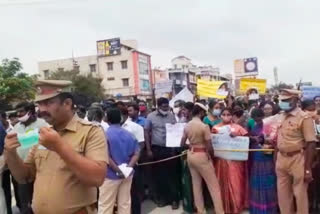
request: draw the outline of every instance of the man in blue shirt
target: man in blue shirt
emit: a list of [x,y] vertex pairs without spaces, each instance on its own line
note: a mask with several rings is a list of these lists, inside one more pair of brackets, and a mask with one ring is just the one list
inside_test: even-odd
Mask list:
[[145,125],[146,118],[141,116],[139,116],[139,106],[136,104],[129,104],[128,107],[128,112],[129,116],[132,120],[134,122],[142,126],[143,128]]
[[118,214],[123,214],[130,213],[131,209],[131,199],[130,195],[133,173],[133,169],[139,157],[140,148],[138,142],[133,135],[121,127],[121,113],[119,109],[112,108],[107,112],[107,116],[110,126],[106,132],[106,135],[109,152],[109,163],[106,176],[104,183],[99,190],[99,214],[113,214],[114,206],[117,199]]

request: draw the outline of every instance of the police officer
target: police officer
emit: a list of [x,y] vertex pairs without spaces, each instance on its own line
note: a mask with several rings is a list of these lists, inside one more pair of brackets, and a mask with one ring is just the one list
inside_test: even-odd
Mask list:
[[295,213],[293,199],[295,196],[297,208],[297,214],[308,214],[308,199],[307,190],[308,184],[312,179],[311,166],[315,152],[316,140],[315,131],[312,118],[310,117],[297,106],[299,99],[300,92],[296,90],[282,90],[280,94],[280,107],[284,112],[282,116],[282,121],[278,131],[278,135],[277,144],[278,148],[276,165],[278,197],[281,214],[291,214]]
[[68,92],[71,84],[69,81],[63,81],[48,80],[37,82],[38,89],[36,98],[41,116],[53,127],[51,128],[46,127],[40,129],[39,136],[39,144],[31,149],[25,161],[21,160],[17,154],[16,150],[20,145],[17,138],[17,134],[8,134],[5,141],[5,155],[8,166],[13,175],[18,182],[23,183],[34,180],[34,191],[32,207],[34,213],[60,214],[89,214],[96,213],[97,191],[97,187],[102,184],[106,175],[107,161],[108,160],[105,136],[101,127],[92,125],[92,124],[77,117],[73,108],[74,104],[72,95]]

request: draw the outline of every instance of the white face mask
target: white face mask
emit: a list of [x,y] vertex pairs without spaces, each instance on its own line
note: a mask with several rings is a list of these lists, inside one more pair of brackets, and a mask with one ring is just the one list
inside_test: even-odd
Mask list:
[[160,109],[159,108],[159,112],[164,116],[168,115],[168,111],[164,111]]
[[27,120],[31,117],[30,116],[29,112],[27,113],[23,116],[19,118],[18,117],[19,122],[24,122],[29,121]]
[[174,109],[173,107],[173,113],[176,115],[178,115],[180,111],[180,108],[179,107],[175,107]]

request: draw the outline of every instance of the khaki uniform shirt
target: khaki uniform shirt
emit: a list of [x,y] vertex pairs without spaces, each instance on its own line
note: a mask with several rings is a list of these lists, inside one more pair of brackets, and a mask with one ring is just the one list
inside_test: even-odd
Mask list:
[[[82,183],[61,158],[57,153],[46,149],[38,145],[31,150],[25,162],[35,169],[35,180],[32,206],[35,214],[71,214],[76,212],[95,203],[97,200],[97,187],[89,187]],[[91,123],[74,116],[74,117],[65,128],[65,129],[59,132],[64,142],[70,144],[74,151],[89,159],[97,161],[107,162],[108,158],[105,135],[102,128],[99,126],[95,126]]]
[[184,135],[189,139],[191,145],[194,146],[200,147],[204,147],[206,141],[211,140],[211,134],[209,126],[203,123],[198,117],[194,117],[185,127],[184,131]]
[[278,137],[277,141],[278,145],[278,149],[282,152],[293,152],[298,151],[302,149],[306,146],[306,142],[311,142],[316,141],[316,137],[314,125],[312,118],[308,114],[304,112],[299,108],[296,109],[289,113],[288,114],[284,113],[283,117],[284,117],[278,131]]

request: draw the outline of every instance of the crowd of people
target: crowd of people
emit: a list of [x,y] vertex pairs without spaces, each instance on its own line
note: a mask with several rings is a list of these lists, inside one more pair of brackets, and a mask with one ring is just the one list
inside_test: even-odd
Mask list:
[[[68,88],[72,82],[64,81],[39,81],[36,86],[40,88],[34,102],[25,102],[19,103],[12,114],[1,113],[0,132],[0,145],[3,193],[0,190],[4,213],[11,214],[11,181],[14,188],[14,195],[20,212],[24,214],[33,213],[98,214],[142,214],[141,205],[143,200],[150,199],[159,207],[171,205],[173,210],[178,209],[182,199],[184,208],[188,204],[192,206],[189,212],[201,214],[206,212],[206,201],[212,201],[215,213],[220,214],[224,213],[237,214],[248,209],[251,214],[285,214],[319,212],[320,200],[318,189],[320,185],[319,163],[316,150],[320,109],[320,99],[302,100],[300,91],[287,89],[281,90],[279,95],[248,96],[256,90],[249,91],[247,96],[235,98],[229,95],[223,100],[211,99],[188,102],[177,100],[170,107],[168,98],[157,98],[157,108],[149,108],[145,101],[138,100],[127,103],[110,99],[105,102],[91,104],[89,108],[77,106]],[[216,157],[212,142],[212,134],[228,134],[231,138],[244,137],[249,139],[249,148],[253,149],[247,161],[229,160]],[[168,124],[186,123],[179,147],[166,147],[166,125]],[[34,130],[39,132],[39,144],[28,147],[22,146],[19,140],[19,135]],[[187,150],[187,158],[180,154]]]

